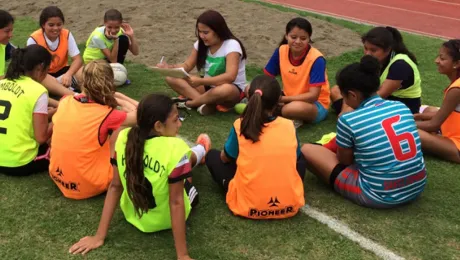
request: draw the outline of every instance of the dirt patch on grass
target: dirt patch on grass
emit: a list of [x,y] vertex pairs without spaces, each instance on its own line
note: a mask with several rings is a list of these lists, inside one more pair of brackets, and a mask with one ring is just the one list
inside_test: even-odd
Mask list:
[[[248,63],[262,67],[266,64],[284,33],[284,29],[287,22],[298,15],[294,13],[283,12],[254,3],[247,3],[236,0],[201,0],[197,1],[147,0],[126,1],[116,0],[85,1],[81,0],[65,1],[61,0],[55,1],[46,0],[38,2],[34,0],[20,0],[18,1],[6,1],[2,5],[2,9],[9,10],[14,16],[28,16],[37,20],[41,10],[48,5],[56,5],[63,10],[66,20],[66,26],[74,35],[78,43],[84,43],[94,28],[102,22],[104,11],[110,8],[116,8],[122,12],[125,19],[130,22],[140,43],[141,53],[136,57],[129,55],[128,59],[148,65],[156,65],[163,54],[168,62],[181,62],[186,58],[192,49],[195,39],[195,20],[204,10],[213,9],[222,13],[232,31],[245,45],[248,55]],[[329,58],[357,48],[361,46],[359,35],[353,31],[325,21],[307,17],[313,25],[313,44]]]

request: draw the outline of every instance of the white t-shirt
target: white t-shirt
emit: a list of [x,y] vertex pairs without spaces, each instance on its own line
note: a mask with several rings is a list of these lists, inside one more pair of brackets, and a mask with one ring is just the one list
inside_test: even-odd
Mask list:
[[[238,41],[233,39],[229,39],[224,41],[221,47],[213,54],[211,54],[209,48],[204,69],[205,71],[205,77],[212,77],[220,75],[226,72],[226,56],[231,53],[236,52],[240,54],[240,59],[237,77],[233,83],[237,86],[243,91],[246,83],[246,73],[245,68],[246,60],[242,58],[243,54],[242,49]],[[198,51],[198,40],[194,44],[194,48]],[[210,87],[215,87],[214,85]]]
[[33,113],[46,114],[48,114],[48,94],[46,93],[42,93],[44,94],[40,95],[35,104],[34,108]]
[[[72,34],[69,31],[68,46],[68,54],[70,57],[74,57],[80,54],[77,44]],[[52,41],[48,39],[48,38],[45,33],[44,35],[48,46],[52,51],[54,51],[58,48],[59,42],[59,36],[53,43]],[[34,44],[36,44],[35,40],[31,37],[29,37],[27,41],[27,46]]]

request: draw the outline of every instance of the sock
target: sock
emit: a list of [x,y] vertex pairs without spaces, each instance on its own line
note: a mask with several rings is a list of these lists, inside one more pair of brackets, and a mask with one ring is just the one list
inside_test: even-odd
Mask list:
[[198,165],[199,165],[202,159],[206,154],[206,151],[203,145],[199,144],[191,148],[192,152],[196,155],[197,159],[197,161],[195,165],[192,166],[194,167]]
[[327,143],[323,144],[323,148],[324,147],[330,150],[335,153],[337,153],[337,148],[336,137],[335,137],[332,139]]
[[426,108],[428,108],[428,105],[421,105],[419,109],[419,113],[423,113]]

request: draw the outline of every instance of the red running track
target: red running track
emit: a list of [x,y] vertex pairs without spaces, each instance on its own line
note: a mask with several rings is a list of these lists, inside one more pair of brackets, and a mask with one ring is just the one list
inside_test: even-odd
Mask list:
[[445,39],[460,38],[460,0],[264,0],[268,2],[298,9],[358,22],[375,25],[382,25],[395,27],[403,31]]

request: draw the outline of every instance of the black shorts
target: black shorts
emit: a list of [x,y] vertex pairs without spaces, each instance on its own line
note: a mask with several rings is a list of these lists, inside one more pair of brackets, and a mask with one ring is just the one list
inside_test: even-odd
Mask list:
[[419,113],[421,104],[421,98],[401,98],[393,96],[390,96],[386,99],[394,101],[399,101],[406,105],[411,111],[414,115],[415,114]]
[[38,153],[35,159],[23,166],[17,167],[4,167],[0,166],[0,173],[12,176],[27,176],[32,174],[41,172],[48,171],[49,165],[49,146],[46,144],[42,144],[44,145],[39,146]]
[[66,66],[64,67],[58,71],[54,73],[48,73],[52,76],[56,78],[57,78],[65,74],[69,70],[70,66]]
[[[227,163],[222,162],[220,157],[221,151],[215,149],[211,149],[206,156],[206,165],[213,179],[226,193],[228,189],[229,182],[233,179],[236,173],[237,168],[236,161],[232,160],[231,162]],[[306,161],[304,157],[300,156],[297,161],[296,168],[299,175],[302,180],[304,179],[306,168]]]
[[[238,90],[240,94],[244,91],[237,85],[233,83],[231,84],[234,85]],[[210,90],[211,89],[213,88],[211,86],[205,85],[204,88],[206,92]]]

